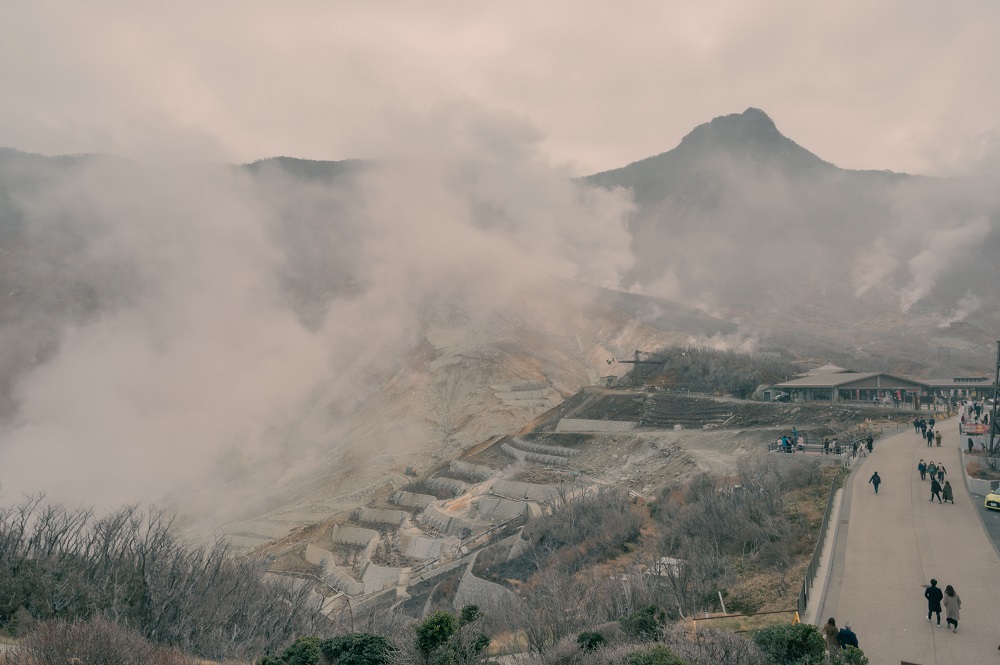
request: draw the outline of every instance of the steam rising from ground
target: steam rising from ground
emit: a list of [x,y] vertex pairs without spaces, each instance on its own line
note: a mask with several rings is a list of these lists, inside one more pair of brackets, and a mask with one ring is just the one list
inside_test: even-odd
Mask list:
[[[81,244],[76,260],[123,266],[124,298],[62,331],[55,355],[23,377],[16,388],[17,412],[0,439],[0,482],[5,498],[45,488],[53,498],[102,504],[158,498],[247,471],[275,459],[293,459],[338,446],[354,406],[379,386],[403,351],[420,341],[422,309],[439,297],[453,298],[475,318],[505,306],[531,281],[555,275],[613,287],[632,261],[623,219],[632,206],[625,192],[583,191],[535,152],[540,135],[522,120],[452,106],[417,120],[384,144],[379,161],[342,182],[305,182],[268,170],[256,178],[241,170],[211,167],[160,170],[107,160],[93,161],[65,173],[52,188],[25,196],[17,203],[31,225],[65,219]],[[308,436],[288,425],[312,412]]]

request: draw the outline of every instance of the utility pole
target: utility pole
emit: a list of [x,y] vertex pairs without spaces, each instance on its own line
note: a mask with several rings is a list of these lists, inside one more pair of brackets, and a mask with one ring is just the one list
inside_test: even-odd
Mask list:
[[993,401],[992,410],[990,418],[990,434],[989,453],[992,457],[997,454],[997,450],[995,442],[995,434],[997,426],[995,420],[997,416],[998,386],[1000,386],[1000,340],[997,343],[997,360],[995,380],[993,388]]

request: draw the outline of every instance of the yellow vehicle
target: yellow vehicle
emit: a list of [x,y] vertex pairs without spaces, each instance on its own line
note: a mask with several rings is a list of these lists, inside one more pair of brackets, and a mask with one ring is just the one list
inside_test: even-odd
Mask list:
[[1000,510],[1000,487],[991,491],[985,498],[984,505],[987,509],[996,510]]

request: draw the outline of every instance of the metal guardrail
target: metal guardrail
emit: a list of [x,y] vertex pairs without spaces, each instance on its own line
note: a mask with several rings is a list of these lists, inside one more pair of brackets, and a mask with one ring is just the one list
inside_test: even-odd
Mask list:
[[843,476],[839,475],[831,483],[827,506],[820,527],[819,537],[805,575],[797,600],[797,607],[800,617],[805,616],[806,608],[815,579],[831,516],[838,484]]

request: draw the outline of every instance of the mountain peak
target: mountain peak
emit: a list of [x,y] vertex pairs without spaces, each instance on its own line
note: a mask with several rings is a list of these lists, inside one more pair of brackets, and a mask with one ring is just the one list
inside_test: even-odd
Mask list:
[[763,148],[790,147],[796,144],[780,133],[772,119],[762,110],[751,107],[742,113],[720,116],[695,128],[683,138],[677,149],[682,150],[699,150],[723,148],[728,151],[757,151]]

